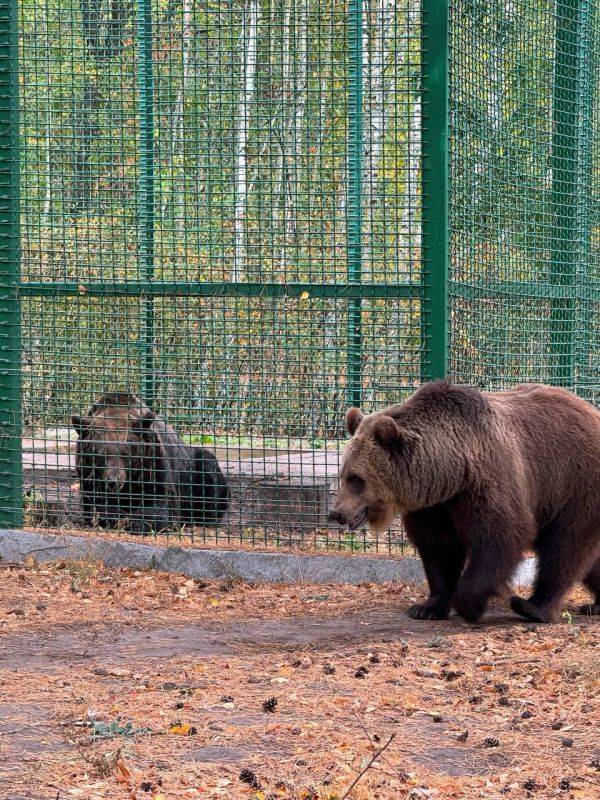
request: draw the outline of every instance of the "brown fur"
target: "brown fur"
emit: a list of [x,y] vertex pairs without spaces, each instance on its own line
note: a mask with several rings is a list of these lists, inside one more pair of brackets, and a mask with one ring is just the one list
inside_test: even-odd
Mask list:
[[562,599],[575,582],[581,579],[596,597],[585,611],[600,614],[600,411],[564,389],[534,384],[499,393],[482,393],[474,389],[438,382],[424,385],[409,400],[365,417],[357,408],[347,412],[347,429],[353,436],[345,451],[340,476],[340,490],[330,518],[355,528],[366,519],[374,530],[383,530],[400,514],[408,535],[422,557],[431,591],[428,601],[413,607],[409,613],[416,618],[446,618],[452,606],[468,620],[479,620],[490,597],[502,594],[525,551],[533,548],[538,554],[538,574],[531,599],[511,598],[512,608],[521,615],[540,622],[557,620]]

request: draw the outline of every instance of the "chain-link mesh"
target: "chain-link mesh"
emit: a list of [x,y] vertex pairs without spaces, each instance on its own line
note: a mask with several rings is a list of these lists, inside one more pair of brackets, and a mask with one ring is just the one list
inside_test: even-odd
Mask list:
[[590,399],[597,398],[600,386],[596,346],[600,275],[592,257],[597,202],[592,206],[593,153],[597,153],[597,72],[598,22],[596,5],[588,0],[519,0],[510,3],[474,0],[466,3],[451,2],[451,76],[450,81],[451,119],[450,208],[451,240],[451,373],[457,380],[497,389],[520,382],[537,381],[572,387]]
[[[598,115],[599,14],[592,0],[479,0],[415,3],[404,0],[255,0],[0,0],[0,195],[0,383],[0,516],[4,524],[26,525],[177,531],[206,542],[402,548],[399,530],[378,539],[328,528],[325,516],[337,478],[345,408],[354,403],[370,410],[401,399],[425,379],[448,371],[454,380],[497,389],[531,379],[570,386],[592,400],[600,399],[596,341],[600,330]],[[15,15],[19,24],[18,51],[9,48]],[[20,121],[17,129],[15,78],[19,77]],[[16,171],[20,171],[21,214],[19,223]]]
[[[22,0],[19,4],[21,103],[23,410],[23,457],[26,524],[82,527],[112,516],[108,499],[85,502],[91,476],[75,466],[77,434],[69,418],[85,414],[105,391],[133,392],[176,430],[184,446],[205,447],[216,456],[230,488],[229,508],[214,526],[198,515],[185,531],[205,540],[330,544],[349,549],[379,544],[362,533],[349,535],[327,527],[326,513],[336,482],[345,408],[354,401],[368,410],[396,400],[418,385],[421,353],[420,304],[421,33],[419,4],[389,0],[241,0],[226,4],[201,0]],[[81,430],[81,462],[91,459],[92,439],[105,439],[95,457],[96,481],[116,445],[104,422]],[[156,475],[142,489],[120,488],[133,494],[126,517],[154,515],[151,493],[158,492]],[[208,477],[185,473],[183,480],[203,495]],[[128,420],[120,425],[137,444],[144,439]],[[398,531],[385,539],[388,547],[400,545]]]

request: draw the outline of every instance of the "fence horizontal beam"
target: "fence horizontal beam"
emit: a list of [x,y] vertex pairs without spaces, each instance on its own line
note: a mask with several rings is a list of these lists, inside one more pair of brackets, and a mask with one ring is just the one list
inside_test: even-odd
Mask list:
[[491,299],[504,298],[508,299],[527,298],[538,300],[570,300],[582,297],[589,301],[600,302],[600,290],[590,285],[582,288],[578,286],[535,282],[531,281],[495,281],[479,285],[451,282],[452,296],[467,299],[479,299],[488,295]]
[[126,281],[109,283],[91,282],[87,284],[75,282],[25,282],[14,288],[19,297],[87,297],[104,297],[108,296],[127,297],[265,297],[269,298],[286,297],[329,299],[361,298],[366,299],[413,299],[422,297],[422,285],[414,283],[387,285],[383,284],[349,284],[275,283],[180,282],[144,281]]

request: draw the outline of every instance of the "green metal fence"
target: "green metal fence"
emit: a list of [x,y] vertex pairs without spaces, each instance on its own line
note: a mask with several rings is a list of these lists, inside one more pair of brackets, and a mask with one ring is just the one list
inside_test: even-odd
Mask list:
[[231,0],[0,0],[0,524],[93,527],[82,506],[83,485],[75,463],[76,433],[70,422],[105,391],[133,391],[177,430],[182,442],[214,452],[230,486],[229,508],[217,522],[185,525],[184,534],[206,541],[402,548],[400,530],[378,540],[328,529],[325,516],[337,474],[345,408],[352,403],[369,410],[405,397],[423,380],[444,376],[493,389],[532,379],[570,386],[593,400],[600,396],[596,362],[600,281],[597,263],[597,8],[590,0],[468,0]]

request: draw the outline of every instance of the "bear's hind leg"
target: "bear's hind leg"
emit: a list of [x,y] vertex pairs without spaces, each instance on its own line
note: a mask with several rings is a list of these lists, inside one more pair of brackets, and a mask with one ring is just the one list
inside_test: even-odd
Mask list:
[[588,615],[600,615],[600,559],[598,559],[583,581],[586,587],[591,591],[594,596],[593,602],[582,606],[581,605],[580,612]]
[[564,514],[540,532],[536,545],[538,560],[538,569],[533,592],[529,600],[515,596],[511,598],[510,605],[514,612],[527,619],[538,622],[558,622],[560,618],[561,603],[565,595],[582,576],[586,574],[586,561],[590,558],[587,549],[578,543],[587,541],[587,529],[577,525],[573,514]]
[[404,523],[409,538],[416,548],[422,560],[430,589],[430,596],[425,602],[413,605],[407,614],[414,619],[447,619],[450,610],[451,600],[465,563],[466,549],[455,533],[452,520],[446,509],[438,506],[406,515]]
[[469,562],[459,582],[452,604],[459,615],[471,622],[478,622],[484,613],[489,599],[503,593],[522,556],[522,548],[534,540],[533,522],[527,523],[527,512],[517,508],[512,509],[496,507],[481,497],[475,499],[465,495],[457,504],[454,513],[458,532],[469,544]]

